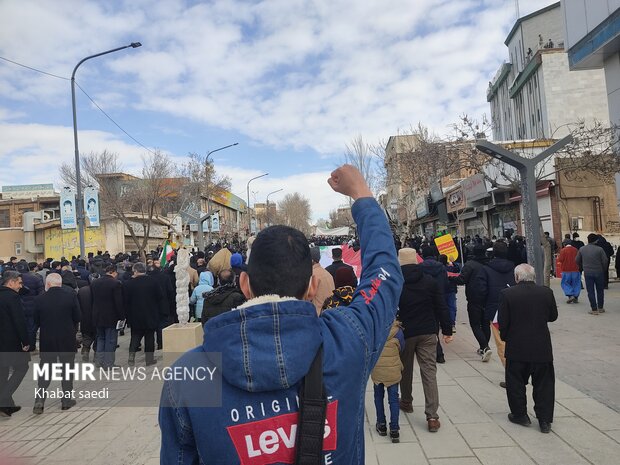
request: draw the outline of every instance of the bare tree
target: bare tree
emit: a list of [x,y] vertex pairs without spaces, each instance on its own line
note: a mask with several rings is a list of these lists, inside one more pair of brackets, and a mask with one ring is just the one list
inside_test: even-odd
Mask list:
[[280,219],[281,223],[295,228],[301,231],[305,234],[309,234],[310,230],[311,209],[309,200],[296,191],[295,193],[286,194],[284,198],[279,202],[278,207]]
[[[92,153],[83,157],[84,185],[96,185],[99,189],[101,219],[115,219],[122,223],[143,258],[153,226],[164,207],[178,197],[182,181],[174,176],[174,167],[169,157],[159,151],[143,158],[143,164],[140,177],[131,176],[120,172],[122,168],[118,162],[118,155],[107,150],[100,153]],[[63,164],[60,169],[61,178],[65,183],[75,186],[75,169],[67,164]]]
[[348,164],[355,166],[362,174],[368,185],[374,193],[378,187],[377,184],[377,176],[376,178],[377,161],[372,146],[365,142],[361,134],[353,138],[349,144],[345,144],[344,161]]
[[351,227],[354,223],[351,212],[350,208],[340,208],[329,211],[329,220],[331,228],[346,227]]

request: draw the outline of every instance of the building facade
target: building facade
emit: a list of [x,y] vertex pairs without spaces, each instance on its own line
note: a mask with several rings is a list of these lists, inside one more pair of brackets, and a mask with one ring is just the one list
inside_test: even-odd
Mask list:
[[501,141],[540,139],[559,139],[569,134],[569,126],[582,122],[591,123],[595,121],[608,122],[609,118],[604,71],[595,69],[591,70],[571,71],[569,64],[569,56],[564,49],[564,31],[560,1],[519,19],[514,25],[505,41],[508,51],[509,61],[502,64],[489,84],[486,97],[490,105],[494,140]]

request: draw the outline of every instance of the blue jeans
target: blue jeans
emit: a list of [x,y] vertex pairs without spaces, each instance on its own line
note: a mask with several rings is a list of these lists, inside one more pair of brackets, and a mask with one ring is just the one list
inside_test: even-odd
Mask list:
[[115,359],[115,353],[118,337],[118,331],[114,328],[97,327],[96,344],[97,349],[96,352],[96,361],[101,367],[108,368],[114,365]]
[[446,302],[449,312],[450,319],[452,326],[455,326],[457,310],[457,298],[456,293],[446,293],[445,298]]
[[[585,283],[589,301],[592,310],[595,310],[604,308],[604,292],[605,278],[604,273],[584,273],[585,277]],[[596,295],[594,294],[596,289]]]
[[[390,410],[390,422],[389,424],[390,430],[399,430],[399,394],[398,383],[387,387],[388,398],[388,402]],[[384,384],[374,384],[374,400],[376,409],[377,423],[381,424],[385,424],[386,420],[384,404]]]

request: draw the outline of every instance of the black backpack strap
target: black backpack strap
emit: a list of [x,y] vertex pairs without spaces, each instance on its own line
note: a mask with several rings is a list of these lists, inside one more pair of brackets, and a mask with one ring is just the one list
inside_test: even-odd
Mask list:
[[323,465],[323,439],[325,426],[327,403],[323,382],[322,363],[323,347],[321,346],[318,351],[307,374],[304,379],[300,393],[300,403],[296,442],[296,465]]

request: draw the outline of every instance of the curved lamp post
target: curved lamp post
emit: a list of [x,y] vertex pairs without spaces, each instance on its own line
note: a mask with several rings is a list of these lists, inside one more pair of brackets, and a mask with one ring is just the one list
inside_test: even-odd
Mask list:
[[282,187],[281,189],[276,190],[267,194],[266,199],[267,219],[267,225],[268,227],[271,225],[270,222],[270,218],[269,201],[269,197],[273,194],[283,191]]
[[251,232],[251,222],[250,205],[249,186],[252,181],[268,175],[270,173],[266,173],[252,178],[248,181],[247,186],[247,199],[248,219],[248,238]]
[[77,191],[76,206],[76,210],[79,236],[80,252],[81,257],[85,258],[84,220],[84,212],[82,194],[80,163],[78,144],[77,119],[76,110],[75,85],[75,75],[77,70],[81,64],[90,59],[129,48],[136,48],[142,45],[140,42],[132,42],[131,44],[106,51],[86,57],[79,61],[73,70],[71,77],[72,107],[73,117],[74,147],[75,155],[76,187]]

